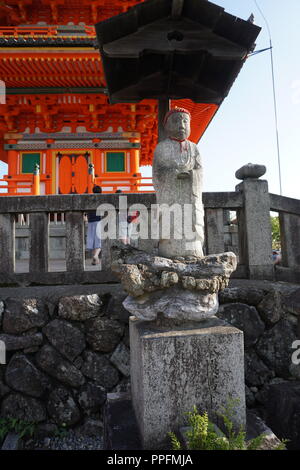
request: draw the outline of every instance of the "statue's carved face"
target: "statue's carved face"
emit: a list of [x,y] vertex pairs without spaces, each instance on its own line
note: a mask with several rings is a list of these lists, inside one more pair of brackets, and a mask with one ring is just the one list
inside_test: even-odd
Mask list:
[[165,127],[166,132],[168,136],[175,139],[182,140],[187,139],[189,136],[191,131],[190,126],[190,118],[188,114],[181,112],[176,112],[171,114],[167,120]]

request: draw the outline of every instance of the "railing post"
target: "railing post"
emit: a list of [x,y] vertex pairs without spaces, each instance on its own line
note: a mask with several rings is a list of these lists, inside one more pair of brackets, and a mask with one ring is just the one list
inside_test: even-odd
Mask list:
[[0,273],[13,273],[15,270],[15,218],[13,214],[0,214]]
[[291,268],[300,267],[300,216],[293,214],[285,213],[281,212],[279,215],[281,238],[282,262],[283,266]]
[[66,267],[68,272],[80,272],[84,271],[85,262],[84,249],[84,228],[83,213],[76,211],[72,212],[66,212]]
[[224,218],[223,209],[206,209],[205,213],[206,229],[206,240],[207,254],[215,254],[224,252]]
[[29,272],[48,272],[49,244],[49,218],[47,213],[43,212],[39,213],[30,213],[30,247]]
[[239,169],[236,173],[237,178],[244,181],[236,187],[236,191],[242,192],[244,205],[243,209],[237,211],[240,246],[240,263],[246,265],[250,279],[274,279],[274,268],[272,258],[272,237],[270,215],[270,201],[267,181],[257,179],[265,174],[266,168],[261,165],[248,164]]
[[93,193],[94,181],[94,166],[91,162],[89,165],[88,172],[88,193]]
[[111,240],[107,238],[101,241],[101,270],[106,271],[110,270],[111,268],[112,261],[111,256]]

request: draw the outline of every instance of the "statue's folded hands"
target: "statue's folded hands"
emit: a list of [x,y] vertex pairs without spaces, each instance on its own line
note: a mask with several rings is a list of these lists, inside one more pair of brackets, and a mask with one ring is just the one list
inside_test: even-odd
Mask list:
[[187,179],[191,180],[192,176],[191,172],[178,172],[177,175],[177,179]]

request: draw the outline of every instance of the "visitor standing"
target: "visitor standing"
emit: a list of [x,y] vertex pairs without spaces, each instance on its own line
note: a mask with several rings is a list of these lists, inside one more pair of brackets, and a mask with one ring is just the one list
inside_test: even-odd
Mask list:
[[[97,235],[97,227],[100,222],[101,217],[96,215],[96,211],[92,211],[87,214],[88,221],[87,240],[87,249],[92,250],[92,255],[93,257],[91,265],[96,265],[100,263],[99,257],[101,252],[101,239]],[[102,193],[101,186],[93,186],[93,193]]]

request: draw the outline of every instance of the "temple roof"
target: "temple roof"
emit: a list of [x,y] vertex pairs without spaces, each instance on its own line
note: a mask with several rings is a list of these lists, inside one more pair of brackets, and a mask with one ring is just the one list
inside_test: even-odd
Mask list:
[[[1,105],[0,116],[0,144],[4,133],[17,132],[34,134],[37,128],[44,133],[60,132],[65,126],[69,126],[74,133],[78,127],[85,126],[87,132],[105,132],[109,127],[116,133],[121,126],[124,132],[138,131],[141,135],[141,165],[151,164],[154,149],[157,142],[157,100],[147,99],[135,105],[128,103],[109,105],[107,85],[101,58],[97,48],[96,34],[93,24],[108,17],[127,11],[129,7],[144,3],[138,0],[4,0],[0,5],[0,78],[6,83],[6,104]],[[241,67],[258,28],[224,13],[224,10],[204,0],[197,0],[198,7],[205,3],[210,10],[205,9],[201,18],[208,22],[206,26],[201,25],[201,30],[220,35],[219,42],[225,50],[225,58],[228,51],[224,44],[230,45],[231,54],[236,58],[243,57],[238,60],[237,69]],[[198,142],[219,107],[220,100],[216,99],[216,87],[213,79],[210,84],[211,94],[208,99],[195,103],[185,96],[180,100],[172,100],[171,107],[182,106],[188,109],[192,116],[192,127],[191,140]],[[170,0],[156,0],[147,4],[150,8],[143,20],[147,29],[149,21],[158,22],[155,27],[157,38],[161,38],[160,21],[166,24],[167,19],[161,13],[170,7]],[[153,98],[147,68],[137,70],[133,61],[129,71],[116,72],[117,82],[123,76],[141,78],[141,70],[150,84],[149,98]],[[128,17],[121,15],[102,24],[106,32],[100,42],[104,48],[103,38],[112,40],[114,22]],[[132,32],[124,31],[123,26],[119,30],[117,42],[126,39],[128,33],[135,35],[141,33],[141,27]],[[221,27],[228,36],[233,20],[236,24],[231,33],[236,33],[238,39],[231,37],[223,41]],[[164,52],[155,51],[155,55],[161,60],[166,61],[164,56],[170,55],[170,48],[166,46]],[[133,60],[139,60],[141,55],[131,37],[132,51],[137,57]],[[202,70],[209,65],[209,53],[203,57]],[[183,39],[182,44],[184,55],[189,56],[188,46]],[[232,60],[226,61],[219,70],[221,75]],[[244,31],[251,31],[246,38],[249,43],[243,43]],[[210,54],[214,59],[214,47],[210,47]],[[5,160],[5,156],[0,148],[0,159]],[[152,5],[164,5],[156,10]],[[146,59],[149,51],[141,54]],[[215,21],[220,17],[222,22]],[[234,73],[230,79],[234,80]],[[207,75],[207,81],[211,76]],[[119,60],[118,56],[113,58]]]
[[70,23],[76,25],[81,24],[92,25],[99,21],[127,11],[127,9],[139,3],[142,0],[46,0],[4,0],[0,2],[0,25],[35,25],[42,23],[45,25],[66,25]]
[[168,97],[174,99],[189,98],[198,103],[212,103],[220,105],[229,92],[249,52],[253,50],[260,28],[248,22],[226,13],[224,9],[206,0],[149,0],[132,8],[127,12],[96,24],[96,30],[105,74],[111,102],[137,102],[144,98],[164,99]]

